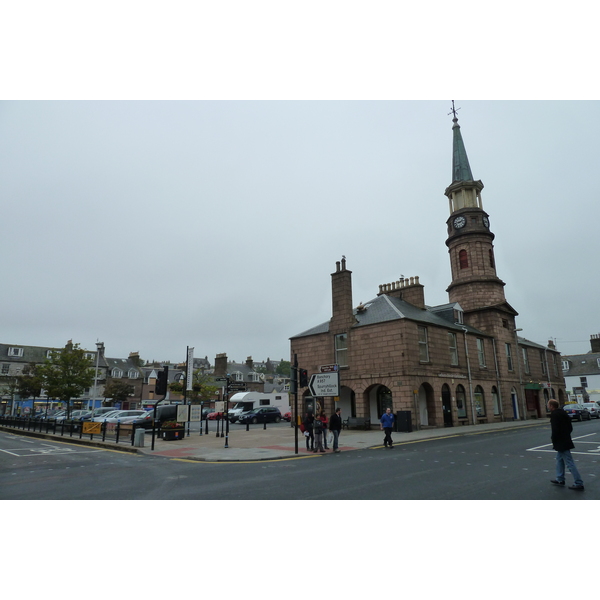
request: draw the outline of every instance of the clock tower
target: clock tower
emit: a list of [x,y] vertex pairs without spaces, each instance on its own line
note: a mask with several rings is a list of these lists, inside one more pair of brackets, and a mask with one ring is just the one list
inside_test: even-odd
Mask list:
[[490,228],[489,216],[483,209],[481,193],[484,187],[482,182],[473,178],[453,103],[453,145],[452,184],[444,191],[449,200],[450,216],[447,221],[448,237],[446,241],[451,263],[452,282],[447,289],[450,302],[458,302],[463,310],[465,323],[484,331],[495,330],[498,325],[514,330],[514,317],[518,314],[506,301],[504,292],[505,283],[497,276],[494,255],[493,241],[495,237]]

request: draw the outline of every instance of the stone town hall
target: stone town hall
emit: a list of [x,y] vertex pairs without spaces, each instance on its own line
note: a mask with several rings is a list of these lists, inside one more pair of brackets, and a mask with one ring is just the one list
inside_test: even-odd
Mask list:
[[[447,240],[452,279],[448,289],[449,303],[432,307],[425,305],[424,286],[414,277],[380,285],[377,297],[366,303],[353,307],[351,276],[344,259],[337,263],[332,278],[332,316],[330,320],[291,338],[291,356],[297,355],[299,368],[307,368],[309,376],[320,371],[320,365],[338,364],[340,376],[340,397],[320,399],[329,415],[337,405],[342,408],[342,417],[367,417],[375,424],[388,406],[394,411],[409,411],[413,429],[544,417],[547,400],[552,397],[564,403],[566,396],[560,356],[553,343],[543,346],[519,337],[515,322],[516,312],[505,298],[504,283],[496,272],[492,231],[489,216],[483,208],[482,197],[483,183],[473,178],[456,116],[454,111],[452,183],[444,192],[449,200],[450,215],[447,221]],[[308,388],[298,389],[300,411],[312,406]]]

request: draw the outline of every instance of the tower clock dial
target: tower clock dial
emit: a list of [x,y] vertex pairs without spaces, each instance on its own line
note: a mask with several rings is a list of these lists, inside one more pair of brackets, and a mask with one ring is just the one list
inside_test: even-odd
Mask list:
[[489,228],[489,221],[488,217],[484,216],[483,217],[483,223],[486,228]]
[[466,218],[465,217],[461,215],[454,218],[453,223],[453,225],[455,229],[459,229],[465,226],[466,222]]

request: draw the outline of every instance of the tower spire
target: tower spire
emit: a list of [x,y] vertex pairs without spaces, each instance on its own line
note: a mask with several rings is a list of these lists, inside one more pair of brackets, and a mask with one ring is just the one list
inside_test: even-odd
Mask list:
[[455,109],[454,100],[452,100],[452,109],[450,114],[454,114],[453,121],[453,153],[452,176],[452,182],[467,181],[473,181],[473,178],[467,155],[461,133],[458,123],[457,112],[461,108]]

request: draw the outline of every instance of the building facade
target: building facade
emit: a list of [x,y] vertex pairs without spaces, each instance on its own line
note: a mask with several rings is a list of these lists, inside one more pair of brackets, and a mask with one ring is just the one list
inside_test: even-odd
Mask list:
[[566,398],[559,353],[551,342],[546,347],[519,337],[515,319],[518,313],[505,299],[504,283],[497,275],[494,256],[494,235],[490,228],[490,216],[483,208],[482,196],[483,182],[473,179],[456,114],[453,120],[453,181],[445,191],[449,204],[446,244],[450,258],[451,282],[447,289],[449,303],[439,306],[426,306],[423,286],[417,276],[380,285],[377,297],[354,308],[352,297],[352,275],[343,257],[332,276],[332,315],[330,320],[291,338],[291,359],[311,375],[319,372],[322,365],[338,364],[340,377],[340,397],[312,399],[307,388],[299,389],[300,411],[323,407],[328,412],[339,406],[343,416],[365,417],[376,423],[388,406],[394,411],[409,411],[413,428],[440,427],[542,417],[546,415],[546,403],[549,398],[558,398],[562,405]]
[[585,354],[573,355],[566,355],[562,356],[562,368],[568,394],[570,401],[581,402],[600,402],[600,334],[593,334],[590,339],[591,351]]

